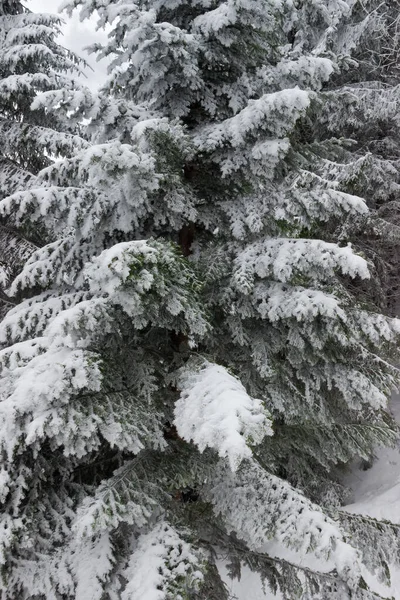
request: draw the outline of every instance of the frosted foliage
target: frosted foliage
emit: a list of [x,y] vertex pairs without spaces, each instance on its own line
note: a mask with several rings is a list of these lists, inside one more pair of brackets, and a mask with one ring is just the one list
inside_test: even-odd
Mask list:
[[[271,31],[272,27],[271,18],[274,14],[274,10],[281,7],[281,0],[269,0],[265,2],[264,6],[257,2],[252,3],[241,0],[228,0],[221,3],[216,9],[207,11],[206,13],[194,19],[194,29],[199,30],[206,39],[211,38],[215,35],[220,38],[221,42],[228,43],[229,37],[227,30],[229,26],[248,23],[253,26],[257,15],[264,17],[259,26],[266,32]],[[265,11],[265,14],[262,13],[262,7]]]
[[77,430],[75,420],[78,413],[73,408],[67,409],[67,414],[62,417],[62,407],[67,405],[72,396],[83,389],[96,391],[100,388],[101,375],[94,355],[86,354],[79,350],[47,345],[45,340],[38,339],[36,343],[29,341],[14,345],[11,351],[7,349],[0,352],[0,361],[2,381],[0,412],[1,426],[0,445],[11,462],[15,449],[22,444],[39,447],[44,438],[54,439],[54,443],[65,446],[65,453],[82,453],[85,446],[90,444],[90,438],[96,428],[95,423],[88,421],[85,430],[80,431],[80,442],[76,438]]
[[160,521],[150,532],[141,535],[132,554],[128,565],[123,574],[127,581],[127,585],[121,596],[121,600],[168,600],[172,598],[179,600],[184,600],[189,592],[197,589],[202,582],[205,556],[184,540],[174,528],[165,521]]
[[[194,141],[199,150],[216,153],[215,160],[219,164],[224,177],[249,165],[254,174],[261,174],[263,169],[268,169],[272,178],[275,168],[288,152],[290,145],[286,136],[293,127],[297,120],[309,105],[309,94],[302,90],[295,88],[265,95],[257,100],[250,100],[248,105],[239,113],[221,123],[206,126],[194,137]],[[264,131],[268,138],[251,142],[251,140],[260,136],[260,131]],[[244,153],[243,148],[250,144],[250,153]],[[221,149],[225,150],[220,158]]]
[[383,316],[378,314],[372,316],[369,312],[359,311],[354,316],[356,319],[360,331],[370,339],[372,343],[379,344],[382,339],[389,342],[395,340],[400,331],[400,319],[396,318],[388,319]]
[[67,562],[61,558],[57,552],[51,557],[36,557],[35,560],[26,560],[15,568],[13,574],[8,581],[7,587],[11,590],[14,586],[18,586],[18,591],[19,597],[23,600],[28,600],[33,594],[38,595],[43,595],[50,600],[56,600],[56,595],[54,591],[54,583],[57,581],[58,590],[68,594],[74,591],[73,579],[69,570]]
[[[236,0],[229,0],[214,7],[206,3],[195,3],[193,14],[189,20],[182,18],[184,14],[180,1],[166,5],[156,2],[145,10],[134,2],[129,5],[122,0],[111,2],[68,0],[62,4],[70,13],[76,5],[80,8],[83,19],[96,10],[100,27],[107,22],[113,22],[114,26],[107,43],[100,51],[102,56],[111,55],[113,59],[110,70],[112,74],[106,87],[119,95],[120,86],[131,85],[127,97],[134,97],[137,102],[149,103],[154,109],[166,111],[173,117],[187,115],[195,103],[201,105],[208,114],[214,117],[218,115],[221,93],[227,98],[232,107],[245,104],[253,83],[245,74],[242,80],[236,76],[233,81],[215,82],[208,75],[210,70],[215,69],[214,54],[218,54],[222,66],[230,69],[226,56],[221,55],[220,47],[228,51],[235,42],[237,28],[250,28],[257,22],[260,35],[266,38],[261,45],[268,51],[268,34],[272,34],[281,2],[243,2]],[[169,18],[165,18],[165,9]]]
[[[338,182],[332,179],[331,172],[327,178],[305,171],[301,171],[297,176],[290,187],[289,195],[286,199],[284,206],[277,209],[276,216],[283,218],[288,216],[287,211],[298,218],[304,219],[303,223],[306,224],[316,218],[327,220],[334,215],[338,216],[344,213],[356,216],[368,214],[369,211],[364,199],[354,195],[346,193],[338,189]],[[335,166],[331,164],[325,166],[331,171]]]
[[[0,564],[5,567],[7,560],[7,554],[8,550],[12,547],[14,537],[18,532],[22,524],[20,519],[14,519],[8,514],[4,514],[0,520]],[[3,479],[4,481],[4,474]]]
[[308,278],[323,280],[334,276],[336,269],[353,277],[358,276],[366,280],[370,277],[366,260],[355,254],[349,246],[341,248],[334,244],[316,240],[288,239],[273,239],[248,245],[235,261],[234,283],[243,292],[253,285],[256,276],[260,278],[271,278],[283,282],[288,282],[297,275],[304,275]]
[[330,365],[327,370],[327,381],[328,389],[335,387],[339,390],[348,404],[353,408],[359,409],[366,399],[368,404],[372,407],[377,409],[386,407],[388,402],[386,390],[381,390],[379,386],[374,383],[367,375],[355,369],[343,367],[339,369],[334,365]]
[[296,60],[288,58],[284,59],[275,66],[264,66],[261,70],[262,76],[265,81],[269,83],[275,83],[278,85],[285,85],[289,87],[295,83],[299,84],[303,87],[309,87],[314,90],[318,90],[329,80],[335,69],[335,63],[329,58],[310,55],[304,56],[299,55]]
[[340,306],[338,299],[334,296],[317,290],[307,289],[298,286],[290,288],[287,286],[277,283],[272,284],[260,284],[255,286],[253,294],[254,298],[257,302],[257,310],[262,318],[266,318],[272,322],[276,322],[285,319],[295,318],[298,322],[305,321],[312,321],[318,316],[333,319],[339,318],[346,319],[346,313]]
[[[193,301],[196,296],[196,280],[191,269],[172,245],[159,242],[133,241],[115,245],[87,263],[83,271],[83,291],[53,297],[50,291],[21,304],[12,311],[2,326],[3,342],[14,343],[0,351],[0,363],[2,380],[1,425],[0,443],[9,469],[13,473],[15,452],[31,451],[40,456],[44,444],[49,444],[53,449],[62,448],[64,457],[72,462],[98,450],[105,439],[113,447],[139,454],[147,444],[160,449],[165,446],[155,410],[148,414],[153,389],[150,368],[143,383],[143,396],[148,398],[144,408],[138,393],[126,416],[123,410],[126,401],[122,390],[111,396],[115,401],[120,398],[116,411],[105,391],[101,355],[90,350],[100,338],[104,339],[114,333],[113,321],[114,311],[122,311],[129,317],[134,328],[142,328],[153,319],[168,326],[186,316],[192,333],[204,332],[206,325],[201,309]],[[44,577],[40,563],[24,568],[18,564],[13,572],[15,586],[23,575],[33,590],[52,598],[52,587],[61,575],[61,567],[70,550],[72,556],[66,567],[69,579],[63,585],[66,593],[71,594],[71,572],[75,586],[74,598],[100,600],[114,557],[110,531],[117,529],[120,523],[144,527],[158,503],[152,498],[157,492],[157,486],[149,482],[142,489],[134,471],[127,482],[123,473],[117,471],[114,477],[100,485],[93,497],[83,500],[72,521],[73,537],[52,569]],[[22,499],[29,488],[30,473],[24,473],[10,486],[10,478],[6,469],[1,476],[1,495],[16,495],[16,486]],[[35,311],[36,317],[29,325],[23,315],[33,317]],[[138,376],[143,366],[137,365],[134,372]],[[106,399],[106,416],[101,409]],[[118,481],[123,481],[123,490],[118,487]],[[40,331],[41,337],[29,339]],[[88,533],[92,541],[84,540]],[[101,530],[94,539],[93,532]],[[183,569],[177,565],[177,574]]]
[[[272,181],[259,186],[261,190],[252,196],[251,201],[249,197],[234,199],[228,204],[221,205],[229,221],[231,234],[235,239],[244,240],[249,232],[258,234],[266,229],[272,214],[275,219],[290,223],[293,233],[300,232],[305,228],[310,227],[315,220],[326,222],[333,218],[341,218],[345,215],[359,219],[369,214],[368,208],[362,198],[342,192],[332,188],[332,182],[308,173],[302,173],[283,191],[277,190]],[[268,175],[270,167],[274,170],[280,164],[271,156],[267,166],[264,160],[259,164],[260,170],[260,175]],[[246,154],[242,159],[238,154],[238,159],[245,163],[248,158]]]
[[[193,333],[202,334],[207,330],[207,324],[199,307],[194,304],[190,294],[190,285],[196,286],[195,276],[179,257],[172,246],[158,242],[135,241],[118,244],[104,251],[87,266],[84,273],[92,293],[114,295],[116,304],[120,305],[127,314],[134,318],[137,327],[143,328],[151,319],[156,319],[161,305],[173,318],[183,313],[189,326]],[[125,289],[119,290],[126,283]]]
[[[309,94],[299,89],[293,89],[264,95],[258,100],[251,100],[247,107],[230,119],[225,120],[222,124],[209,126],[202,129],[201,134],[195,139],[201,150],[213,150],[226,144],[235,147],[243,145],[248,135],[253,134],[260,128],[267,129],[272,136],[283,137],[292,129],[294,123],[309,104]],[[283,117],[280,121],[279,114]]]
[[310,553],[337,569],[338,573],[352,586],[357,584],[359,576],[359,566],[360,558],[356,550],[347,543],[337,524],[326,516],[317,505],[313,504],[304,496],[286,482],[266,472],[256,462],[246,462],[236,475],[222,467],[215,482],[210,482],[207,492],[216,513],[220,514],[229,530],[233,531],[253,549],[260,551],[267,542],[274,540],[302,554]]
[[[154,89],[158,90],[160,95],[166,95],[171,86],[183,77],[186,84],[187,95],[195,98],[197,90],[201,89],[202,83],[199,73],[199,69],[196,63],[199,42],[194,35],[183,31],[169,23],[154,23],[155,15],[149,12],[142,17],[135,17],[132,30],[126,38],[128,48],[136,46],[144,32],[153,34],[152,40],[131,54],[131,65],[135,70],[135,76],[130,80],[130,84],[139,88],[137,96],[138,101],[145,100],[154,95]],[[186,102],[175,99],[171,107],[174,111],[176,117],[180,117],[187,113]],[[169,69],[174,65],[179,65],[179,71],[175,80]]]
[[71,154],[80,149],[87,148],[90,144],[80,136],[67,133],[63,133],[47,129],[42,126],[8,122],[0,122],[0,131],[4,137],[4,144],[3,149],[9,152],[23,144],[26,146],[37,144],[44,150],[55,157],[65,156],[65,154]]
[[[162,320],[158,317],[161,304],[169,317],[163,317],[167,323],[183,314],[193,335],[205,332],[206,323],[198,307],[193,304],[193,294],[184,287],[193,277],[189,268],[178,261],[175,250],[166,244],[135,241],[116,245],[88,263],[84,271],[86,293],[52,298],[47,294],[21,304],[10,313],[0,327],[3,341],[13,341],[15,345],[0,351],[0,364],[3,383],[0,407],[3,426],[0,441],[10,460],[22,434],[25,444],[39,447],[44,438],[52,439],[55,444],[64,446],[65,454],[74,453],[80,456],[98,443],[98,431],[113,444],[128,445],[136,452],[143,447],[135,435],[130,442],[124,441],[120,423],[101,423],[96,415],[92,413],[78,431],[76,424],[81,409],[70,404],[72,398],[82,390],[96,392],[101,388],[102,376],[99,367],[100,356],[90,350],[100,337],[113,332],[112,312],[117,307],[125,312],[139,330],[152,321]],[[28,313],[31,318],[36,313],[35,324],[25,325],[25,318]],[[39,333],[43,336],[32,340],[17,341]]]
[[0,271],[3,273],[0,276],[0,286],[6,288],[15,273],[29,258],[36,249],[35,244],[29,241],[4,227],[0,227],[0,250],[1,254]]
[[[131,496],[128,500],[128,494],[115,493],[113,487],[113,480],[100,487],[95,498],[89,498],[84,501],[79,509],[77,517],[73,524],[76,535],[80,537],[91,536],[95,530],[101,532],[109,530],[116,529],[121,522],[141,527],[145,526],[151,517],[152,511],[158,505],[148,497],[147,490],[134,489],[132,485]],[[142,448],[138,447],[134,449],[139,452]],[[135,480],[134,484],[138,484]]]
[[270,416],[261,401],[250,397],[242,384],[223,367],[207,361],[199,365],[193,363],[186,366],[179,376],[178,383],[181,393],[180,399],[176,403],[174,411],[175,417],[174,423],[180,436],[187,441],[193,441],[202,453],[207,447],[215,449],[220,457],[226,457],[233,471],[237,470],[242,460],[252,455],[250,444],[260,444],[266,435],[272,435]]
[[[30,108],[31,104],[38,92],[61,87],[73,87],[73,75],[78,73],[77,58],[69,51],[55,43],[61,21],[59,17],[32,13],[16,0],[11,2],[2,2],[0,10],[0,135],[2,142],[0,153],[0,200],[18,191],[24,190],[32,184],[37,173],[51,162],[50,156],[58,157],[74,152],[85,144],[68,121],[62,107],[49,119],[44,110],[33,114]],[[40,235],[18,231],[2,220],[0,231],[0,293],[10,282],[39,243]],[[0,300],[0,316],[10,307],[3,295]]]
[[[42,187],[17,193],[4,200],[0,206],[2,216],[10,215],[17,226],[28,216],[33,222],[47,220],[47,224],[55,233],[60,234],[67,228],[72,228],[81,236],[86,236],[96,228],[106,216],[110,215],[110,225],[123,230],[131,225],[131,213],[134,206],[140,211],[146,201],[147,193],[157,187],[157,178],[153,173],[154,161],[149,155],[134,153],[130,147],[118,143],[99,145],[75,154],[74,158],[55,165],[42,172]],[[76,183],[86,182],[86,186],[76,187],[71,184],[64,188],[66,177],[71,171],[75,171]],[[57,178],[59,186],[49,185],[43,182]]]
[[[110,308],[118,306],[131,318],[137,328],[142,328],[151,321],[159,319],[160,302],[171,319],[184,315],[192,333],[202,334],[206,329],[207,325],[201,311],[193,302],[193,295],[185,286],[196,286],[196,279],[188,266],[183,263],[172,246],[158,242],[133,241],[117,244],[87,263],[82,273],[82,282],[83,290],[74,294],[63,294],[55,298],[47,292],[33,299],[21,304],[10,312],[0,326],[0,338],[4,341],[18,341],[32,334],[39,335],[45,332],[53,344],[60,344],[71,347],[87,347],[96,337],[99,331],[110,331]],[[35,318],[35,324],[26,320],[27,316]],[[27,277],[24,270],[18,280]],[[45,272],[41,261],[41,275]],[[37,265],[37,257],[34,257],[34,265]]]
[[[127,282],[135,273],[135,267],[147,262],[153,265],[157,263],[159,257],[156,248],[151,246],[145,241],[136,241],[117,244],[110,249],[103,251],[100,256],[93,259],[93,261],[86,266],[84,274],[85,278],[89,281],[90,290],[95,293],[100,293],[113,294],[122,284]],[[149,271],[142,269],[139,277],[135,277],[135,285],[139,294],[143,294],[149,290],[156,279]]]
[[[19,166],[28,173],[35,173],[49,163],[44,153],[46,151],[56,155],[65,149],[72,150],[83,143],[78,136],[71,135],[71,128],[66,125],[65,115],[61,109],[53,120],[54,127],[50,128],[44,113],[32,114],[28,108],[38,92],[48,89],[57,89],[64,86],[70,88],[74,85],[71,73],[79,71],[76,66],[77,60],[70,52],[55,44],[54,39],[59,32],[60,19],[56,16],[34,14],[23,10],[19,2],[14,2],[20,9],[12,13],[8,7],[0,16],[0,68],[1,72],[0,87],[1,106],[0,111],[0,130],[2,134],[3,143],[1,155],[11,158],[15,167]],[[0,183],[2,179],[2,171],[0,167]]]
[[0,324],[0,342],[3,344],[21,342],[33,336],[42,336],[46,329],[60,312],[68,307],[76,304],[85,299],[86,295],[84,292],[80,292],[58,296],[54,296],[51,292],[46,292],[31,299],[26,300],[17,306],[8,311],[5,317]]
[[[135,147],[115,141],[105,144],[96,144],[75,152],[73,157],[58,161],[42,171],[30,189],[17,192],[0,202],[0,214],[19,228],[26,219],[43,226],[51,237],[57,236],[65,238],[67,233],[72,233],[76,244],[81,244],[83,239],[94,246],[91,255],[100,247],[104,248],[104,236],[113,235],[116,230],[126,233],[139,228],[150,213],[158,226],[164,227],[168,225],[180,226],[185,219],[195,219],[196,213],[191,195],[184,189],[175,189],[178,182],[175,175],[161,177],[156,168],[156,156],[148,140],[149,136],[162,136],[165,144],[182,144],[182,128],[172,127],[159,119],[145,121],[131,130],[135,141]],[[79,248],[75,251],[80,254]]]
[[81,266],[77,264],[78,255],[85,259],[85,251],[88,252],[89,248],[83,244],[82,245],[76,244],[72,236],[67,236],[64,238],[48,244],[32,253],[30,257],[26,262],[22,270],[12,282],[8,290],[9,296],[15,296],[22,290],[26,290],[35,287],[39,289],[45,289],[58,287],[62,288],[67,285],[72,283],[77,276],[81,271]]

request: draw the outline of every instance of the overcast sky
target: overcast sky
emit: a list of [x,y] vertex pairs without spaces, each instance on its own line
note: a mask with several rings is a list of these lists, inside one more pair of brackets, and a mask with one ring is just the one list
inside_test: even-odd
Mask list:
[[[72,50],[77,54],[85,59],[92,67],[94,71],[87,69],[85,72],[86,76],[85,83],[92,89],[96,89],[106,76],[107,70],[106,61],[102,61],[96,62],[94,55],[90,55],[83,49],[87,46],[97,41],[102,41],[106,39],[106,35],[104,31],[96,31],[95,24],[95,19],[80,22],[78,15],[78,11],[75,11],[71,19],[64,13],[61,15],[65,22],[63,30],[64,35],[60,43]],[[23,0],[23,4],[31,10],[35,12],[58,13],[58,8],[61,4],[61,0]]]

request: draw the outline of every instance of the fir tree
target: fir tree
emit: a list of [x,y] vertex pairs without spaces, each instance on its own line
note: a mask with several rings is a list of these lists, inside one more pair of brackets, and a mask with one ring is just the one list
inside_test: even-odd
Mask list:
[[[371,0],[366,3],[358,3],[354,8],[354,23],[352,27],[357,43],[352,54],[352,60],[347,67],[334,77],[327,92],[321,130],[327,135],[348,139],[347,148],[343,147],[337,155],[329,157],[336,165],[331,176],[338,177],[340,188],[364,197],[371,211],[354,222],[344,223],[337,233],[343,241],[352,235],[355,242],[373,264],[374,281],[368,292],[370,299],[388,314],[399,314],[399,266],[397,258],[399,249],[398,206],[397,198],[399,190],[398,103],[398,87],[400,80],[398,55],[400,7],[398,1],[380,3]],[[326,171],[332,171],[333,164]]]
[[[60,18],[55,16],[34,14],[28,10],[18,1],[0,1],[0,133],[2,142],[0,150],[0,199],[5,197],[20,189],[24,189],[38,172],[52,162],[50,157],[61,156],[77,147],[80,138],[75,137],[62,109],[52,115],[50,124],[45,110],[32,111],[30,107],[37,93],[48,89],[71,88],[72,82],[69,72],[78,72],[78,59],[71,53],[55,43],[54,37],[59,33]],[[0,287],[7,286],[42,240],[41,232],[29,230],[28,224],[17,232],[14,228],[3,224],[0,228]],[[4,312],[11,304],[0,290],[0,313]]]
[[[399,238],[397,197],[399,188],[398,149],[398,87],[399,83],[398,52],[400,6],[397,0],[388,2],[369,1],[349,3],[348,16],[334,36],[332,31],[325,41],[327,55],[333,55],[339,67],[323,87],[317,112],[304,123],[310,140],[310,157],[319,176],[330,185],[334,182],[338,190],[363,197],[370,210],[324,229],[320,233],[326,238],[330,235],[344,243],[349,240],[368,258],[373,276],[367,286],[362,286],[364,299],[387,314],[398,315],[398,281],[399,267],[397,258]],[[298,22],[291,32],[295,39],[302,39],[306,31],[313,31]]]
[[[215,552],[222,551],[236,574],[243,562],[259,570],[272,589],[288,598],[376,598],[368,585],[370,573],[387,576],[386,540],[396,537],[388,525],[378,527],[334,511],[344,498],[338,468],[355,457],[370,458],[376,443],[392,443],[397,433],[386,408],[387,396],[400,377],[391,363],[400,323],[373,311],[363,296],[362,281],[370,281],[368,262],[348,245],[335,243],[335,228],[369,214],[365,200],[341,188],[342,168],[322,169],[344,141],[314,133],[313,119],[324,129],[325,88],[349,66],[359,38],[354,34],[367,26],[351,2],[186,2],[134,4],[118,0],[73,0],[68,7],[80,6],[84,17],[97,9],[101,25],[112,24],[109,42],[98,54],[113,57],[110,78],[99,99],[72,86],[45,90],[30,105],[37,113],[56,114],[62,105],[74,123],[86,116],[91,142],[78,141],[73,153],[47,166],[0,203],[0,215],[9,228],[43,232],[42,241],[7,290],[16,303],[0,324],[2,489],[3,599],[222,599],[228,596],[215,567]],[[316,570],[296,564],[297,551],[315,558]],[[370,542],[383,546],[377,555]]]

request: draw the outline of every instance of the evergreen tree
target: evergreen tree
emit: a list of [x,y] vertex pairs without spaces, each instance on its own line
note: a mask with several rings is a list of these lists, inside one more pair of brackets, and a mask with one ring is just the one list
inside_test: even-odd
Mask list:
[[[1,138],[0,159],[0,199],[8,196],[17,190],[24,189],[38,172],[51,163],[51,157],[57,157],[76,148],[79,143],[61,109],[52,115],[51,124],[45,110],[31,111],[30,106],[38,92],[50,89],[71,88],[71,78],[67,73],[77,71],[78,59],[65,49],[55,43],[54,38],[59,32],[60,18],[49,15],[32,14],[17,0],[1,0],[0,5],[0,134]],[[41,233],[37,231],[22,230],[16,231],[11,227],[3,224],[0,228],[0,286],[6,286],[41,242]],[[0,314],[10,306],[8,300],[0,290]]]
[[398,55],[400,15],[400,5],[397,0],[380,3],[373,0],[362,3],[356,3],[353,9],[353,35],[357,40],[352,53],[352,59],[347,66],[335,75],[324,95],[324,104],[318,137],[325,136],[348,139],[348,144],[334,154],[327,155],[324,170],[331,179],[337,179],[341,190],[364,197],[370,209],[369,213],[343,224],[336,233],[341,240],[346,240],[350,235],[357,246],[369,259],[373,265],[374,280],[367,291],[370,301],[378,305],[382,311],[394,315],[399,314],[399,264],[397,259],[399,247],[398,197],[399,187],[399,162],[398,87],[400,80]]
[[[400,323],[375,311],[361,283],[370,279],[367,261],[348,245],[335,243],[336,230],[369,214],[365,200],[344,190],[340,180],[351,160],[327,168],[332,154],[347,151],[347,141],[334,137],[326,123],[328,86],[347,71],[369,21],[352,2],[209,1],[128,3],[122,0],[73,0],[68,7],[80,6],[84,17],[97,9],[101,25],[112,24],[109,42],[98,54],[113,57],[110,78],[99,99],[74,86],[48,88],[33,100],[32,108],[48,115],[67,110],[72,124],[86,116],[92,142],[77,141],[73,153],[47,166],[0,203],[0,215],[9,228],[42,232],[41,242],[7,290],[17,303],[0,322],[2,531],[3,599],[121,600],[222,599],[228,597],[215,566],[215,553],[230,557],[233,575],[243,562],[259,570],[273,590],[279,589],[285,598],[377,598],[369,586],[371,572],[384,579],[396,534],[391,527],[335,512],[343,499],[339,467],[355,457],[370,458],[376,443],[393,443],[397,432],[386,409],[387,396],[400,377],[392,364]],[[311,554],[314,569],[296,563],[297,552]]]

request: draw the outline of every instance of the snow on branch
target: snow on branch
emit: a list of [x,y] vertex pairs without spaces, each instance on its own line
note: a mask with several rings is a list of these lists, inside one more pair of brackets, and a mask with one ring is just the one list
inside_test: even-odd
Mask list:
[[370,279],[367,263],[361,256],[355,254],[350,245],[341,248],[336,244],[317,240],[276,238],[250,244],[239,254],[235,261],[234,285],[243,292],[247,291],[253,287],[255,277],[264,278],[270,278],[282,282],[288,282],[298,275],[304,275],[309,279],[323,280],[334,276],[337,269],[353,278],[358,276],[364,279]]
[[194,140],[203,151],[211,151],[228,144],[235,148],[244,144],[248,135],[260,130],[268,130],[274,137],[281,138],[286,136],[302,113],[308,108],[310,102],[309,93],[296,87],[264,95],[256,100],[250,100],[247,106],[235,116],[220,123],[203,128],[200,135]]
[[85,274],[91,292],[95,294],[107,294],[115,299],[127,314],[135,318],[136,325],[142,327],[152,320],[161,322],[161,305],[171,317],[183,315],[189,328],[193,333],[202,334],[206,331],[207,326],[198,297],[199,282],[189,264],[178,252],[174,245],[163,242],[139,240],[117,244],[102,253],[85,266]]
[[221,516],[228,531],[234,531],[238,537],[245,541],[252,550],[265,551],[265,546],[271,542],[276,542],[295,552],[300,560],[307,554],[313,555],[317,561],[323,560],[325,568],[332,570],[336,569],[341,578],[351,587],[357,586],[360,575],[360,555],[345,539],[337,523],[325,515],[318,506],[314,504],[287,482],[267,472],[254,461],[249,461],[237,473],[233,473],[223,466],[217,471],[214,481],[211,480],[205,493],[214,506],[214,511]]
[[270,417],[261,400],[250,397],[241,382],[233,376],[222,366],[205,361],[197,365],[192,361],[179,373],[178,386],[181,390],[181,395],[175,406],[175,425],[180,436],[189,442],[193,441],[202,452],[208,447],[218,451],[219,456],[228,458],[232,471],[236,471],[243,459],[252,457],[250,445],[260,443],[265,436],[273,434]]

